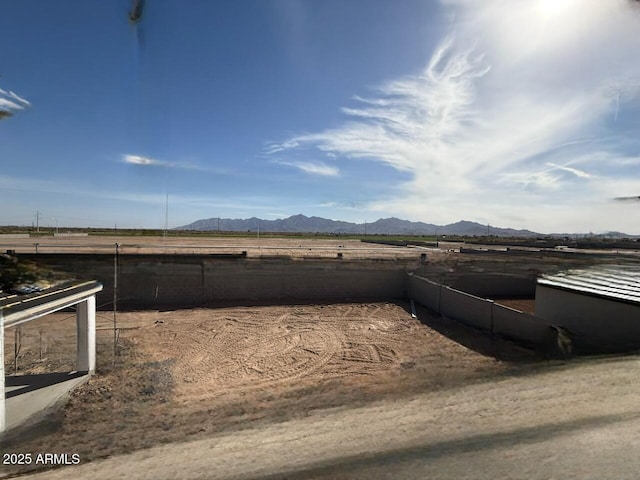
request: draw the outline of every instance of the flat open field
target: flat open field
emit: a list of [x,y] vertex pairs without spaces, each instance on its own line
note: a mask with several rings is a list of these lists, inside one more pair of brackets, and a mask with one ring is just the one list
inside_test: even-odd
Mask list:
[[[77,389],[64,409],[30,434],[10,440],[12,452],[80,452],[83,462],[164,443],[191,440],[215,434],[308,416],[323,408],[350,408],[383,399],[400,399],[422,392],[435,392],[499,377],[536,366],[534,355],[508,343],[496,342],[449,321],[432,316],[426,309],[418,309],[418,319],[412,318],[408,304],[360,303],[238,307],[165,311],[130,312],[118,314],[119,354],[113,367],[111,314],[98,312],[98,371],[88,384]],[[60,313],[23,325],[19,373],[71,369],[74,359],[74,319],[67,313]],[[13,373],[13,333],[8,329],[5,344],[7,373]]]
[[296,257],[301,256],[323,256],[335,258],[337,252],[341,252],[350,258],[390,257],[392,258],[406,256],[414,257],[427,249],[412,247],[402,247],[379,244],[367,243],[351,239],[327,239],[285,238],[274,236],[265,236],[251,238],[241,237],[188,237],[116,236],[88,236],[86,237],[64,237],[12,238],[0,239],[0,251],[12,249],[19,253],[33,253],[37,250],[41,253],[113,253],[117,242],[120,253],[154,253],[181,254],[238,253],[245,251],[252,257],[261,256],[284,255]]

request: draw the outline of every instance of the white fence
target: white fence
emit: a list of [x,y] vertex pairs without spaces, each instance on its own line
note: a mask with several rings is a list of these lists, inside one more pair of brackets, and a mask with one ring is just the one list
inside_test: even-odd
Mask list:
[[551,325],[547,321],[529,314],[504,306],[495,303],[491,300],[480,298],[413,274],[409,274],[409,278],[407,283],[408,297],[439,314],[452,318],[466,325],[524,343],[537,346],[544,346],[548,341]]

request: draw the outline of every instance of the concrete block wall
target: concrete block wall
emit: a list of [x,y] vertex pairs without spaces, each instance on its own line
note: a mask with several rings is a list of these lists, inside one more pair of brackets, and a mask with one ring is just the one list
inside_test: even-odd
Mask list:
[[396,298],[403,298],[405,294],[406,271],[395,269],[376,269],[367,264],[355,265],[338,265],[325,262],[312,264],[295,262],[272,265],[266,265],[255,262],[248,262],[241,268],[228,264],[204,264],[204,301],[208,303],[220,300],[230,300],[253,299],[257,300],[278,299],[371,298],[377,297]]
[[440,306],[442,285],[431,280],[415,275],[410,275],[407,282],[407,296],[424,306],[438,313],[441,311]]
[[[219,301],[254,300],[288,300],[386,298],[405,298],[407,272],[419,264],[419,258],[404,260],[374,260],[316,259],[294,260],[288,257],[258,258],[218,258],[207,255],[164,255],[126,254],[118,257],[118,309],[168,308],[191,307]],[[32,254],[20,256],[56,270],[70,273],[78,279],[97,279],[104,287],[97,297],[98,309],[112,309],[114,278],[114,254]]]
[[493,302],[478,297],[447,287],[443,287],[441,291],[440,314],[456,319],[466,324],[477,329],[491,331],[492,325],[491,311]]
[[[126,260],[119,262],[118,288],[119,308],[161,308],[165,306],[189,306],[200,305],[203,299],[202,278],[202,266],[196,263],[167,263],[140,259],[134,263]],[[109,274],[113,278],[113,270]]]
[[545,320],[493,302],[449,287],[416,275],[409,275],[407,283],[407,295],[412,299],[436,312],[454,319],[464,324],[480,330],[488,331],[501,336],[535,346],[544,346],[549,341],[550,323]]
[[549,341],[550,329],[550,325],[540,318],[505,306],[494,303],[492,314],[493,328],[494,332],[508,338],[520,341],[528,344],[541,346]]

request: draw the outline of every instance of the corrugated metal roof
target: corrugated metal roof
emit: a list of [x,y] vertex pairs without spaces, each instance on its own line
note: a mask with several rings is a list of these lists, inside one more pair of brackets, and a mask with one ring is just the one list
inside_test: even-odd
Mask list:
[[581,269],[574,269],[552,275],[544,275],[538,279],[538,284],[545,286],[589,294],[627,302],[640,303],[640,265],[600,265]]

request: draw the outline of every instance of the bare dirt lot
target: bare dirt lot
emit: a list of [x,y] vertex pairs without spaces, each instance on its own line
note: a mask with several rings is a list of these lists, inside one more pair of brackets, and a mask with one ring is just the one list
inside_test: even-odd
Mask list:
[[314,256],[335,258],[337,252],[341,252],[349,258],[379,258],[414,257],[427,249],[411,247],[402,247],[371,243],[366,243],[352,239],[329,239],[285,238],[277,236],[264,235],[260,237],[190,237],[116,236],[56,237],[25,238],[15,239],[0,239],[0,250],[13,249],[18,253],[66,253],[113,253],[117,244],[121,254],[191,254],[236,253],[246,251],[248,256],[253,257],[281,255],[296,257]]
[[[85,461],[146,448],[162,443],[192,440],[220,433],[308,416],[321,409],[352,407],[383,399],[399,399],[422,392],[433,392],[525,371],[538,365],[532,353],[505,342],[492,342],[486,337],[419,309],[417,319],[411,317],[409,305],[380,302],[343,304],[305,304],[285,306],[256,306],[168,311],[127,312],[118,314],[119,354],[112,366],[112,346],[111,313],[98,312],[98,372],[89,383],[74,391],[70,402],[56,415],[50,417],[39,429],[9,441],[12,452],[75,452]],[[70,313],[57,313],[22,327],[22,355],[18,358],[19,373],[72,369],[75,325]],[[5,344],[7,372],[12,373],[14,336],[8,330]]]
[[28,478],[53,480],[80,479],[97,480],[130,479],[145,480],[206,480],[214,478],[222,480],[388,480],[459,479],[490,480],[501,479],[544,480],[566,478],[602,480],[636,479],[640,468],[640,461],[635,446],[640,440],[640,414],[638,407],[636,376],[640,364],[637,356],[582,360],[573,362],[548,363],[519,374],[431,391],[425,390],[405,397],[387,398],[359,406],[315,411],[307,417],[256,426],[252,429],[227,431],[196,439],[175,443],[35,475]]

